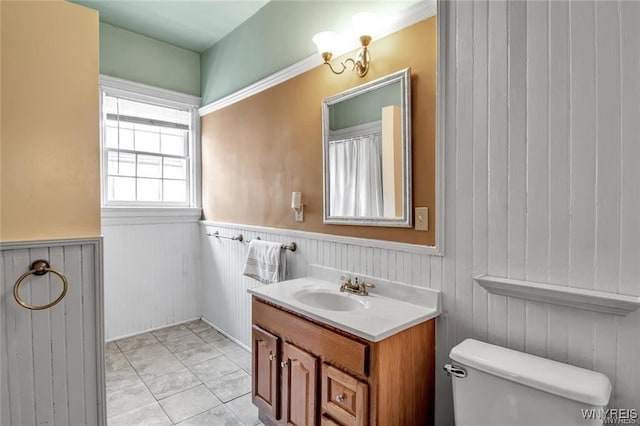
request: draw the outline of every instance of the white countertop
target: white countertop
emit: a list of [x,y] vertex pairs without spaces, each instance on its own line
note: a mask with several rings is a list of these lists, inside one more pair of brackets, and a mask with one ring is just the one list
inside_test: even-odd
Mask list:
[[[339,291],[340,280],[329,280],[313,277],[308,277],[259,286],[248,290],[250,294],[310,318],[329,325],[372,342],[377,342],[420,323],[439,316],[440,312],[440,300],[439,291],[393,283],[383,280],[357,275],[360,281],[373,282],[377,286],[365,297]],[[300,291],[330,293],[359,301],[359,309],[341,311],[319,308],[299,301],[297,297]],[[328,268],[319,268],[324,270],[324,274],[316,274],[326,277]],[[337,274],[328,273],[332,276]]]

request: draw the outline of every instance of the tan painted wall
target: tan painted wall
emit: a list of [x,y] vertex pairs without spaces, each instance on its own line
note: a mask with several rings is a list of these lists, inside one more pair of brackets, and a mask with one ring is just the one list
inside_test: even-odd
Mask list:
[[[435,173],[436,21],[434,17],[385,38],[373,42],[371,46],[372,66],[367,76],[361,79],[354,73],[333,75],[326,66],[321,66],[233,105],[205,116],[202,120],[203,182],[203,206],[205,219],[228,222],[268,226],[350,236],[432,245],[435,241]],[[345,90],[399,70],[411,66],[412,79],[413,165],[414,206],[430,207],[429,232],[419,232],[412,229],[330,225],[323,225],[321,110],[321,100]],[[305,222],[295,222],[290,205],[291,191],[302,191],[305,208]]]
[[0,241],[18,241],[95,236],[100,235],[99,119],[98,80],[99,76],[98,15],[96,11],[63,1],[0,1],[2,41],[1,102],[0,213]]

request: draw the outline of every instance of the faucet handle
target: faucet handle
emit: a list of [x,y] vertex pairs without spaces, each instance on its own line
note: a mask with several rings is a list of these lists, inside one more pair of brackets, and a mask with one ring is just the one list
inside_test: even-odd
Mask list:
[[[341,276],[340,275],[340,279],[341,283],[351,283],[351,277]],[[357,281],[357,278],[356,279]]]
[[374,288],[376,287],[375,284],[371,283],[368,283],[364,282],[362,283],[361,283],[363,287],[370,288]]

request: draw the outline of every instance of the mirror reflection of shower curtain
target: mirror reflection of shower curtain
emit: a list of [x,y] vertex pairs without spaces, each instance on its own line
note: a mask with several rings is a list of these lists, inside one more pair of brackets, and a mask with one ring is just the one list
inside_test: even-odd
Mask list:
[[353,138],[331,141],[329,145],[329,178],[330,216],[383,217],[382,170],[382,140],[381,133],[370,134]]

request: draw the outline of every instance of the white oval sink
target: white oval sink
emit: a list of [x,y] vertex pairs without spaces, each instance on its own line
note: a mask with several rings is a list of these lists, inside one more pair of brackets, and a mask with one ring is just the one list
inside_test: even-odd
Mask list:
[[339,311],[350,311],[368,308],[368,303],[355,297],[350,297],[350,295],[342,294],[321,290],[301,290],[294,293],[292,297],[299,302],[309,306],[328,310]]

